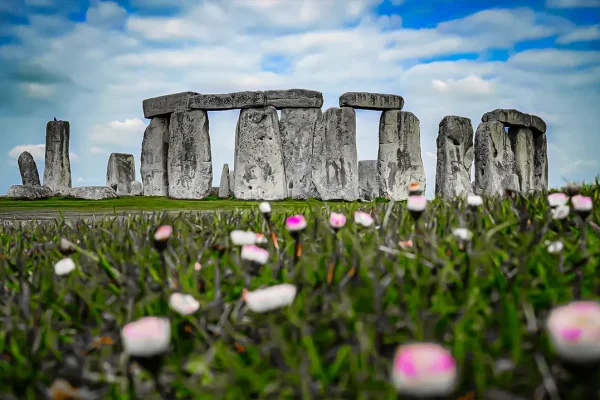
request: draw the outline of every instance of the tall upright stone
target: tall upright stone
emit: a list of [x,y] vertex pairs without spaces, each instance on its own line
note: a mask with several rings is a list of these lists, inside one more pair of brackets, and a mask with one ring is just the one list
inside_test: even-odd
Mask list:
[[143,185],[143,192],[144,196],[168,196],[168,176],[167,167],[169,143],[169,117],[153,117],[146,128],[144,134],[142,145],[141,158],[141,174]]
[[219,189],[218,193],[218,197],[221,198],[229,198],[231,193],[230,188],[230,177],[228,164],[224,164],[223,167],[221,176]]
[[202,110],[176,111],[171,116],[169,127],[170,131],[168,154],[168,167],[169,197],[177,199],[202,199],[210,194],[213,178],[211,150],[209,132],[209,123],[207,112]]
[[519,180],[515,172],[515,158],[509,137],[502,123],[498,121],[489,121],[480,123],[475,134],[475,175],[474,190],[476,194],[498,195],[502,195],[506,189],[519,190]]
[[435,195],[444,199],[451,200],[457,197],[464,196],[472,194],[471,174],[471,170],[474,159],[473,138],[473,127],[470,119],[464,117],[454,116],[445,116],[440,123],[437,140],[437,161]]
[[408,199],[408,187],[410,183],[417,182],[425,188],[426,179],[421,156],[420,137],[420,121],[413,113],[399,110],[389,110],[383,112],[380,119],[379,130],[378,168],[380,180],[380,191],[381,195],[397,201]]
[[126,195],[131,192],[131,184],[135,179],[135,163],[133,154],[117,153],[112,153],[109,158],[107,166],[107,171],[106,186],[111,188],[119,194]]
[[534,167],[533,188],[537,191],[547,191],[548,187],[548,167],[547,144],[547,139],[546,135],[538,132],[534,132],[533,142],[534,140]]
[[511,148],[515,158],[515,169],[514,171],[517,176],[519,183],[519,189],[523,194],[534,190],[534,139],[532,130],[529,128],[516,126],[518,127],[510,127],[508,131],[509,140],[511,141]]
[[246,200],[281,200],[287,198],[287,189],[282,150],[282,144],[278,118],[276,110],[272,105],[266,107],[245,109],[241,110],[236,129],[235,146],[235,163],[234,194],[237,199]]
[[230,194],[231,195],[233,195],[234,191],[235,183],[235,170],[231,169],[229,173]]
[[361,200],[371,201],[378,197],[379,197],[379,192],[380,184],[379,186],[378,160],[364,160],[358,162],[359,184],[359,195]]
[[354,109],[349,107],[333,107],[326,110],[316,121],[313,147],[312,178],[320,200],[340,200],[353,201],[359,198],[358,181],[358,166],[356,140],[356,114]]
[[283,108],[281,111],[281,119],[279,123],[280,130],[283,149],[283,157],[286,177],[288,196],[294,199],[305,199],[316,196],[316,190],[312,181],[312,163],[313,145],[315,125],[317,120],[322,114],[321,110],[317,108]]
[[26,186],[40,186],[40,180],[37,165],[32,155],[29,152],[25,151],[20,154],[18,160],[18,164],[22,180],[22,184]]
[[72,184],[69,152],[70,134],[70,125],[68,121],[48,121],[46,128],[45,165],[44,172],[44,185],[55,191],[62,189],[71,188]]

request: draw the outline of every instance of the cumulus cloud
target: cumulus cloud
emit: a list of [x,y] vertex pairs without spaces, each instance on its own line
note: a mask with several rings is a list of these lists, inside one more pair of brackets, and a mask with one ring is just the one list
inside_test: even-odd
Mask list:
[[108,28],[113,28],[121,26],[126,18],[127,12],[123,7],[114,2],[108,1],[103,1],[94,6],[89,8],[86,14],[86,21],[93,25],[110,27]]
[[[17,160],[21,153],[26,151],[29,152],[36,161],[36,163],[41,163],[42,167],[45,159],[45,144],[26,144],[22,145],[18,145],[14,147],[8,152],[8,156],[12,159]],[[69,155],[71,161],[75,161],[79,159],[78,153],[70,152]]]
[[546,6],[552,8],[589,8],[600,7],[600,0],[546,0]]
[[460,80],[448,79],[445,81],[434,79],[432,82],[432,87],[440,92],[457,94],[478,95],[491,95],[494,91],[494,87],[492,82],[487,81],[476,75],[471,74]]
[[575,29],[572,31],[559,36],[556,41],[556,43],[564,45],[573,43],[578,42],[585,42],[597,40],[600,40],[600,25],[595,25],[591,26],[586,26]]
[[[140,145],[143,137],[143,133],[147,125],[139,117],[122,121],[113,121],[105,125],[97,125],[92,129],[91,140],[98,143],[121,145]],[[92,147],[91,151],[95,153],[101,153],[98,147]]]

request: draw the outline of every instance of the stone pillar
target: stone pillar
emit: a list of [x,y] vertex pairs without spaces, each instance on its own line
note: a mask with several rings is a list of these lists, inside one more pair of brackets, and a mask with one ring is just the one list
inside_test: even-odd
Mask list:
[[389,110],[383,112],[380,119],[379,134],[378,168],[380,179],[380,194],[396,201],[408,199],[408,187],[410,183],[419,182],[425,190],[426,179],[421,156],[420,137],[420,121],[413,113],[399,110]]
[[242,109],[237,123],[235,143],[235,161],[234,194],[237,199],[246,200],[281,200],[287,198],[287,190],[278,117],[276,110],[272,105],[267,107]]
[[219,198],[229,198],[231,193],[230,189],[230,185],[229,170],[228,164],[224,164],[222,171],[219,188],[218,195]]
[[379,191],[380,185],[379,185],[378,160],[366,160],[358,162],[359,186],[359,195],[361,200],[371,201],[380,196]]
[[464,196],[472,194],[471,173],[471,168],[474,160],[473,139],[473,127],[470,119],[457,116],[445,116],[439,124],[439,130],[437,140],[437,161],[435,195],[448,200],[452,200],[457,197]]
[[131,191],[131,184],[135,179],[135,163],[133,154],[117,153],[112,153],[109,158],[107,166],[107,171],[106,186],[110,187],[117,192],[117,194],[128,195]]
[[321,115],[321,109],[317,108],[283,108],[281,111],[281,119],[279,123],[283,149],[283,156],[287,185],[288,197],[295,199],[305,199],[316,196],[316,190],[312,182],[312,160],[314,133],[316,121]]
[[230,191],[230,195],[233,195],[234,191],[235,183],[235,170],[231,169],[229,173],[229,179]]
[[508,131],[509,139],[511,143],[511,148],[515,158],[515,174],[517,175],[519,183],[519,191],[525,194],[534,189],[534,146],[533,133],[530,128],[522,127],[510,127]]
[[548,191],[548,168],[547,145],[547,139],[546,134],[533,131],[534,153],[534,165],[533,188],[537,191]]
[[353,201],[359,198],[358,181],[358,166],[356,140],[356,114],[354,109],[349,107],[333,107],[326,110],[317,120],[315,127],[315,133],[313,145],[312,178],[320,200],[340,200]]
[[70,132],[70,125],[68,121],[48,121],[46,129],[45,166],[44,173],[44,185],[54,191],[71,188],[72,184],[69,152]]
[[40,180],[37,165],[32,155],[29,152],[25,151],[20,154],[18,160],[18,164],[22,180],[22,184],[26,186],[40,186]]
[[201,199],[208,196],[211,192],[213,176],[208,117],[206,111],[200,110],[192,110],[190,111],[178,111],[171,114],[169,126],[168,169],[168,196],[176,199]]
[[168,196],[168,177],[167,168],[169,141],[169,117],[153,117],[145,130],[142,144],[141,159],[141,174],[143,185],[143,192],[144,196]]

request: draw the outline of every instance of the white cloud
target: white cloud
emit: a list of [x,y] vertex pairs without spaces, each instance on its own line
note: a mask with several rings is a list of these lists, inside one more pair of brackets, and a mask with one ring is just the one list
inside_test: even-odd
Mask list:
[[529,50],[518,53],[510,57],[507,63],[516,67],[520,68],[537,70],[544,69],[569,68],[591,65],[596,65],[600,63],[600,51],[579,51],[551,49],[538,49],[534,50]]
[[75,181],[75,182],[79,183],[87,181],[82,177],[78,177]]
[[[114,121],[104,125],[97,125],[92,128],[91,140],[98,143],[121,145],[129,146],[130,145],[141,145],[143,134],[147,124],[138,118],[134,118],[121,121]],[[90,151],[96,153],[101,152],[98,147],[93,147]]]
[[492,82],[487,81],[476,75],[471,74],[460,80],[448,79],[445,81],[434,79],[431,84],[433,88],[440,92],[457,94],[480,95],[491,95],[494,91],[494,86]]
[[86,14],[86,20],[89,24],[111,27],[116,27],[121,25],[126,18],[127,12],[123,7],[111,1],[101,1],[95,6],[89,8]]
[[586,26],[575,29],[572,31],[559,36],[556,41],[556,43],[565,45],[570,43],[592,41],[596,40],[600,40],[600,25],[593,25],[591,26]]
[[54,85],[43,84],[31,82],[29,83],[25,83],[21,84],[23,90],[29,97],[38,98],[46,98],[50,96],[54,93]]
[[576,8],[589,7],[591,8],[596,7],[600,7],[600,0],[546,0],[546,6],[552,8]]
[[37,162],[45,159],[45,144],[26,144],[24,145],[19,145],[12,148],[8,153],[9,157],[17,160],[21,153],[25,151],[29,152]]
[[108,151],[101,147],[93,146],[88,150],[93,154],[101,154],[108,153]]

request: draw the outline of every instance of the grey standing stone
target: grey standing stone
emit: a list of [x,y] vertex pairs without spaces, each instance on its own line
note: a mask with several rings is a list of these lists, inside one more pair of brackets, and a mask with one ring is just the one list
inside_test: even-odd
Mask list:
[[168,178],[167,167],[169,143],[169,123],[170,117],[154,117],[145,130],[142,144],[141,157],[141,174],[143,185],[143,192],[144,196],[168,196]]
[[294,199],[305,199],[316,196],[316,190],[312,181],[312,159],[314,135],[316,121],[322,114],[320,109],[316,108],[285,108],[281,110],[281,119],[279,124],[283,149],[283,157],[286,177],[288,196]]
[[85,187],[77,187],[70,190],[69,196],[77,199],[88,200],[97,200],[114,199],[118,198],[117,193],[111,187],[103,186],[89,186]]
[[135,163],[133,154],[117,153],[112,153],[109,158],[107,166],[107,171],[106,186],[111,188],[119,194],[126,195],[131,192],[131,182],[135,180]]
[[133,196],[141,196],[143,193],[143,186],[141,182],[137,181],[133,181],[132,183],[131,181],[131,188],[130,195]]
[[221,176],[219,189],[218,193],[218,197],[221,198],[229,198],[231,193],[230,188],[230,179],[229,168],[228,164],[224,164],[223,167]]
[[340,200],[353,201],[359,198],[358,181],[358,166],[356,140],[356,115],[355,110],[349,107],[337,108],[333,107],[326,110],[317,120],[315,127],[315,133],[313,145],[312,178],[320,199],[325,200]]
[[194,109],[198,109],[210,111],[213,110],[224,110],[239,109],[259,107],[264,107],[266,103],[265,93],[261,91],[245,91],[226,94],[197,94],[190,96],[188,104],[189,108]]
[[45,186],[34,186],[16,185],[12,185],[9,189],[6,197],[14,199],[37,200],[46,199],[52,197],[54,193],[49,187]]
[[502,123],[498,121],[491,121],[479,124],[475,136],[475,175],[474,190],[476,194],[495,195],[502,195],[506,189],[519,190],[519,181],[517,176],[514,172],[515,168],[515,158],[511,146],[510,139],[505,131]]
[[32,155],[29,152],[25,151],[20,154],[18,160],[18,164],[23,185],[32,186],[38,186],[41,184],[37,167],[37,165]]
[[286,181],[282,153],[282,147],[277,110],[273,107],[269,107],[241,110],[236,130],[234,194],[237,199],[246,200],[280,200],[287,197]]
[[395,109],[399,110],[403,108],[404,104],[404,100],[401,96],[390,94],[385,94],[361,92],[346,92],[340,96],[339,101],[340,107],[348,106],[356,109],[377,110],[386,110]]
[[55,191],[61,189],[72,187],[69,150],[70,136],[70,125],[68,121],[48,121],[46,128],[45,165],[44,174],[44,185]]
[[151,118],[157,116],[166,116],[176,111],[188,110],[189,106],[190,98],[199,94],[194,92],[182,92],[178,93],[151,98],[143,100],[143,110],[145,118]]
[[420,135],[420,121],[413,113],[396,110],[383,111],[380,119],[379,130],[378,168],[380,180],[380,192],[382,196],[395,200],[404,200],[408,198],[408,187],[410,183],[419,182],[425,191],[426,179],[421,156]]
[[534,144],[533,133],[530,128],[522,127],[510,127],[508,133],[509,139],[511,142],[511,146],[515,159],[515,174],[517,175],[519,183],[519,190],[524,193],[527,193],[534,190]]
[[499,121],[506,125],[516,127],[518,126],[530,128],[540,133],[545,133],[547,128],[545,122],[540,117],[524,113],[515,109],[496,109],[486,113],[482,117],[482,122]]
[[211,151],[209,132],[209,120],[206,112],[202,110],[193,110],[176,112],[171,114],[168,161],[169,197],[179,199],[201,199],[208,196],[211,190],[213,177]]
[[271,90],[265,91],[266,104],[280,109],[291,108],[321,108],[323,104],[323,96],[321,92],[311,90],[299,89],[291,89],[287,90]]
[[533,181],[534,190],[539,191],[548,191],[548,167],[547,144],[547,139],[546,134],[534,133],[534,183]]
[[371,201],[378,197],[379,197],[379,186],[378,160],[366,160],[364,161],[359,161],[358,165],[359,181],[359,190],[360,198],[367,201]]
[[235,170],[231,169],[229,173],[230,194],[231,195],[233,195],[234,191],[235,183]]
[[471,179],[471,170],[474,159],[473,138],[474,134],[472,124],[470,119],[458,116],[445,116],[439,124],[439,130],[437,140],[437,161],[435,195],[448,200],[468,195],[473,193]]

